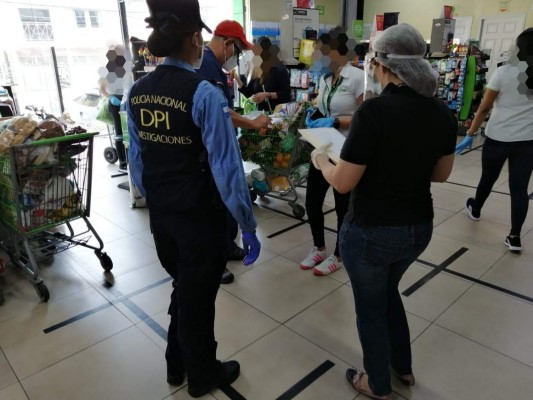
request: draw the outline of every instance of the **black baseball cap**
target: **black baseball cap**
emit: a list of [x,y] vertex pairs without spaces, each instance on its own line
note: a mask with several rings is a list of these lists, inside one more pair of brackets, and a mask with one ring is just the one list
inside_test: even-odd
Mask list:
[[149,27],[157,27],[156,22],[154,25],[154,20],[158,20],[171,18],[183,26],[192,25],[199,25],[210,33],[213,31],[202,21],[200,13],[200,8],[198,0],[146,0],[151,17],[145,20],[149,23]]

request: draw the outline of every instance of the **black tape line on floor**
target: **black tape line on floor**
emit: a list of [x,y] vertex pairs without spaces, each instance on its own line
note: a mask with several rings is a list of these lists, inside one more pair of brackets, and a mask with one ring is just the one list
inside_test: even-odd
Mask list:
[[317,380],[334,366],[335,364],[329,360],[327,360],[306,376],[297,383],[283,394],[275,400],[290,400],[294,398],[298,395],[304,390]]
[[132,312],[151,329],[157,334],[164,340],[166,341],[168,335],[167,331],[147,314],[137,305],[130,300],[131,299],[127,299],[123,301],[124,305]]
[[260,208],[263,208],[270,211],[286,216],[300,221],[307,221],[299,218],[296,218],[294,215],[284,212],[280,210],[275,209],[275,208],[264,205],[260,205]]
[[[459,272],[447,269],[446,268],[443,272],[469,281],[477,284],[506,294],[529,302],[533,304],[533,298],[511,290],[481,280]],[[420,260],[416,260],[420,263],[429,266],[433,268],[438,268],[438,266],[434,264]]]
[[90,316],[98,312],[108,308],[112,306],[112,303],[107,303],[100,306],[79,314],[73,317],[44,329],[43,332],[47,334],[61,328],[71,324],[77,321]]
[[[125,303],[130,298],[159,286],[173,279],[168,277],[129,294],[130,295],[124,295],[117,289],[112,286],[108,286],[109,282],[105,281],[104,286],[118,299],[115,301],[106,303],[100,306],[79,314],[64,321],[44,329],[43,331],[45,334],[49,333],[92,315],[98,312],[122,302]],[[161,336],[161,333],[157,327],[159,325],[154,321],[147,320],[146,322],[148,326]],[[145,319],[136,314],[139,319],[143,320]],[[164,339],[166,340],[166,331]],[[129,311],[136,312],[130,309]],[[134,304],[130,301],[129,303]]]
[[[459,183],[455,182],[448,181],[444,182],[446,183],[459,186],[471,188],[476,189],[478,188],[475,186]],[[510,193],[498,191],[491,190],[493,191],[490,192],[495,193],[510,196]],[[533,193],[532,194],[533,196]]]
[[306,221],[302,221],[302,222],[292,225],[282,230],[276,232],[272,234],[267,236],[268,239],[271,239],[282,234],[292,230],[298,227],[305,225],[308,222]]
[[471,152],[479,149],[483,147],[483,144],[480,145],[475,147],[474,147],[468,150],[461,153],[460,155],[465,155]]
[[448,266],[455,261],[466,252],[469,250],[463,247],[457,251],[451,256],[442,263],[440,265],[436,266],[434,270],[430,272],[405,290],[402,294],[407,297],[414,293],[441,272]]
[[[133,297],[139,294],[141,294],[147,291],[162,285],[170,281],[172,281],[172,277],[168,277],[161,280],[142,288],[135,291],[127,295],[125,295],[121,294],[118,290],[114,289],[111,293],[115,295],[117,297],[118,301],[122,301]],[[107,288],[111,291],[113,289],[109,288]]]
[[242,395],[235,389],[231,386],[221,387],[220,389],[224,394],[232,400],[246,400],[246,398]]

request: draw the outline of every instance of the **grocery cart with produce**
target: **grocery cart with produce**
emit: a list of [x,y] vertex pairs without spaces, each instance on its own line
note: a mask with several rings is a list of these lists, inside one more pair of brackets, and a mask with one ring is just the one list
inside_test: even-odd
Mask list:
[[272,114],[272,125],[267,128],[258,131],[254,130],[240,130],[239,143],[243,160],[258,164],[260,168],[253,170],[249,179],[249,183],[253,202],[258,196],[262,197],[266,196],[283,200],[288,202],[295,217],[302,218],[305,214],[305,209],[298,201],[298,194],[295,188],[306,180],[311,150],[308,144],[300,139],[298,131],[305,123],[305,111],[309,106],[305,103],[288,103],[280,107],[278,112]]
[[[28,117],[19,117],[0,123],[0,234],[0,244],[12,263],[25,271],[42,301],[48,301],[50,294],[39,273],[38,260],[49,258],[78,244],[93,250],[103,269],[108,272],[113,266],[112,260],[103,250],[104,244],[88,219],[91,208],[93,140],[96,133],[77,133],[81,129],[73,129],[65,133],[61,126],[44,121],[39,124]],[[93,235],[98,244],[94,246],[88,243]],[[72,224],[77,220],[81,222]]]

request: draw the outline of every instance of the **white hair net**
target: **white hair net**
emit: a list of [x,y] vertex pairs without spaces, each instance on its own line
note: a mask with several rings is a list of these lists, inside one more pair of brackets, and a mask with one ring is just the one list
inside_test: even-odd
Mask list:
[[397,75],[403,81],[416,92],[427,97],[433,97],[437,86],[437,78],[428,61],[423,58],[426,51],[426,43],[420,32],[410,25],[403,23],[386,29],[376,40],[372,42],[372,50],[376,53],[377,61]]

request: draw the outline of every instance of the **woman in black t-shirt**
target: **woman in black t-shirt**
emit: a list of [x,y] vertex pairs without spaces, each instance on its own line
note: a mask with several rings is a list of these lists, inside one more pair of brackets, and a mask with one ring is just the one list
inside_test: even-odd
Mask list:
[[290,92],[290,78],[288,70],[278,57],[279,50],[278,46],[272,44],[268,37],[261,37],[258,41],[253,50],[256,57],[261,57],[261,66],[257,70],[252,79],[248,84],[244,84],[239,76],[235,76],[240,92],[247,97],[251,97],[254,102],[257,103],[257,108],[262,111],[268,111],[272,112],[278,104],[289,103],[291,99]]
[[381,399],[392,399],[391,372],[403,383],[410,386],[415,384],[411,363],[410,334],[405,312],[398,288],[399,281],[407,269],[427,247],[432,235],[433,208],[430,190],[431,181],[442,182],[448,178],[453,166],[457,124],[446,105],[433,97],[436,86],[436,79],[428,62],[423,57],[427,46],[420,33],[410,25],[401,24],[385,30],[373,44],[373,55],[370,74],[383,90],[380,96],[364,102],[356,112],[338,164],[330,164],[324,150],[315,150],[312,155],[313,163],[336,190],[342,193],[352,191],[352,201],[339,236],[341,254],[352,284],[355,299],[358,330],[363,350],[365,373],[350,368],[345,375],[356,390],[372,398]]

